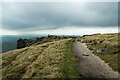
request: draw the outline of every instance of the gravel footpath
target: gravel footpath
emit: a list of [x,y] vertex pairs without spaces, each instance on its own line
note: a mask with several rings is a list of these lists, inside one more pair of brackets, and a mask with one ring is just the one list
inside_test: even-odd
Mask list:
[[102,60],[97,56],[92,53],[92,51],[90,51],[84,43],[76,42],[74,42],[73,45],[73,52],[77,57],[79,61],[78,60],[79,64],[79,68],[80,76],[83,78],[118,78],[118,73],[112,70],[112,68],[111,68]]

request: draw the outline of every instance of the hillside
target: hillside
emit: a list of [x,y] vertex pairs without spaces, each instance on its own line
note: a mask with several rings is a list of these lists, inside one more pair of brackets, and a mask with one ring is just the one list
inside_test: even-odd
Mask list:
[[77,60],[72,53],[71,49],[72,45],[72,39],[63,39],[63,40],[48,42],[41,44],[35,44],[28,47],[23,48],[19,49],[18,49],[1,54],[0,57],[2,54],[2,74],[3,78],[69,78],[67,77],[78,78],[79,76],[79,74],[77,70]]
[[118,67],[120,67],[118,64],[119,64],[118,61],[118,57],[119,51],[118,51],[120,47],[118,41],[118,34],[117,33],[113,33],[111,34],[97,34],[89,35],[85,35],[81,37],[77,38],[77,40],[83,43],[86,43],[87,47],[91,50],[92,50],[94,54],[98,56],[108,64],[113,70],[118,71]]
[[[80,67],[82,67],[86,69],[80,70],[79,67],[80,64],[78,62],[83,63],[86,59],[87,60],[86,57],[89,57],[89,55],[86,55],[84,50],[84,46],[81,45],[85,43],[87,47],[86,48],[92,51],[89,51],[91,55],[94,54],[100,58],[98,61],[94,60],[98,64],[103,61],[105,65],[107,63],[114,71],[118,71],[118,68],[120,68],[118,61],[119,47],[120,47],[118,43],[118,34],[116,33],[113,34],[101,34],[85,35],[80,37],[76,37],[52,36],[37,38],[33,40],[21,39],[19,39],[20,43],[18,46],[20,46],[19,49],[14,50],[0,54],[1,57],[2,55],[2,74],[3,78],[79,78],[83,76],[81,75],[82,71],[84,71],[90,72],[88,68],[84,65]],[[81,52],[81,53],[85,59],[84,61],[82,61],[82,57],[78,58],[78,56],[76,56],[72,50],[74,44],[76,44],[75,51],[78,51],[78,55],[80,55],[80,50]],[[91,62],[90,59],[88,63],[88,60],[86,65],[88,65]],[[94,66],[92,63],[91,65],[93,66],[97,69],[99,68]],[[103,67],[103,71],[108,72],[104,70],[105,67]],[[90,58],[92,59],[95,57],[94,56]],[[25,45],[26,46],[21,45],[21,43]],[[98,74],[100,73],[95,73],[95,75]],[[78,45],[77,43],[82,43]],[[98,66],[100,65],[96,65],[96,66]]]

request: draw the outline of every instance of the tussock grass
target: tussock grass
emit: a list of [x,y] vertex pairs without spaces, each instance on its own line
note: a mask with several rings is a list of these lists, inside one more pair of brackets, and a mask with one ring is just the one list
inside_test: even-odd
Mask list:
[[[116,33],[112,34],[102,34],[85,36],[80,38],[78,38],[78,40],[83,42],[87,44],[88,48],[91,50],[93,50],[93,53],[98,56],[108,64],[113,70],[118,71],[118,66],[119,68],[118,62],[118,58],[119,50],[118,52],[119,47],[118,40],[118,34]],[[108,50],[104,52],[97,52],[97,50],[101,49],[99,48],[104,48]],[[92,43],[94,44],[91,44]]]
[[72,44],[71,39],[64,39],[62,40],[56,41],[44,43],[44,44],[33,45],[29,47],[24,48],[15,50],[1,54],[2,56],[2,74],[3,78],[65,78],[74,77],[78,77],[79,75],[77,71],[76,60],[72,54],[71,50],[71,46]]

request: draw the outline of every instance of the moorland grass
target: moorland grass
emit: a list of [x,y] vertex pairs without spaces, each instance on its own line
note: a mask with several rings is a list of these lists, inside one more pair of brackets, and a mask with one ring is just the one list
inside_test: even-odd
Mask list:
[[72,78],[77,78],[79,77],[79,73],[77,71],[77,61],[72,53],[71,49],[72,45],[72,39],[63,39],[63,40],[48,42],[42,44],[34,45],[33,45],[29,47],[24,48],[11,51],[4,53],[1,54],[2,56],[2,75],[3,78]]
[[[118,63],[118,57],[119,53],[118,48],[119,50],[118,38],[118,34],[116,33],[112,33],[114,34],[104,34],[90,35],[79,38],[78,37],[78,41],[80,41],[87,44],[88,48],[93,51],[94,54],[98,56],[108,64],[113,70],[118,71],[118,67],[120,66]],[[100,49],[103,48],[107,49],[107,51],[101,52],[96,51]]]

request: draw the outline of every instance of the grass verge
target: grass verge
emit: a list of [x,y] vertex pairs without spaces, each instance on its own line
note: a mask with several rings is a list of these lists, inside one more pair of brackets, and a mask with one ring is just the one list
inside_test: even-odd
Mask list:
[[63,63],[61,67],[62,67],[62,70],[63,78],[80,78],[79,75],[79,73],[77,69],[77,58],[75,58],[75,57],[72,53],[72,40],[71,40],[66,43],[65,57]]

